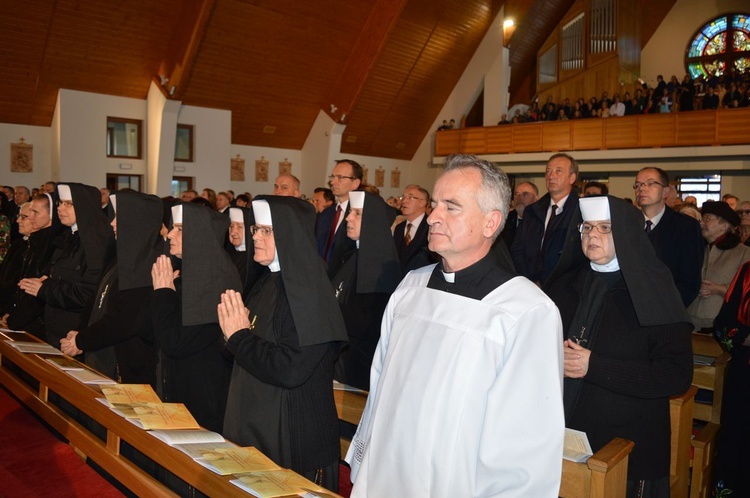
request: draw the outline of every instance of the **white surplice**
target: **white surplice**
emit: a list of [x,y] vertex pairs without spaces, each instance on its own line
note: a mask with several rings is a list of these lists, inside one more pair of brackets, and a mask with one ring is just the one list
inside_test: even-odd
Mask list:
[[558,310],[550,299],[525,277],[512,278],[479,301],[426,287],[434,265],[410,272],[392,296],[383,319],[381,335],[371,370],[371,389],[361,421],[346,458],[352,469],[353,497],[556,497],[560,487],[564,426],[562,395],[562,327]]

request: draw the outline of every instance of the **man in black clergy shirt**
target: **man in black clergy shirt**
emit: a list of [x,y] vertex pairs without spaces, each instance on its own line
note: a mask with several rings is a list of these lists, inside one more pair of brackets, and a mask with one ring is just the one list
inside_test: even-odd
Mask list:
[[545,181],[548,192],[538,201],[526,207],[524,211],[524,220],[519,229],[510,251],[516,271],[536,283],[542,284],[556,266],[563,248],[567,231],[578,205],[578,193],[574,188],[578,172],[578,162],[568,154],[558,153],[549,158],[545,173]]
[[705,245],[701,234],[700,225],[695,219],[667,208],[666,203],[671,188],[667,173],[660,168],[645,167],[638,172],[633,186],[637,204],[641,207],[644,218],[644,229],[654,248],[658,258],[669,268],[683,302],[686,307],[695,299],[701,287],[701,270],[703,262]]

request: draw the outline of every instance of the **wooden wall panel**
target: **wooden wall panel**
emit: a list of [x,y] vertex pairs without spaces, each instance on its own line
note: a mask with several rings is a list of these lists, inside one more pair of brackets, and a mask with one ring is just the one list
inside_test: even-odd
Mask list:
[[572,125],[572,121],[561,121],[559,122],[552,122],[547,124],[543,127],[542,140],[542,148],[545,150],[555,151],[570,150],[572,147],[571,133]]
[[466,128],[460,134],[461,140],[460,149],[462,152],[470,154],[483,154],[487,152],[486,136],[485,129],[482,127]]
[[637,116],[628,116],[624,117],[619,117],[609,118],[605,120],[605,141],[604,145],[606,149],[619,148],[627,148],[638,147],[639,143],[639,124],[640,118]]
[[436,132],[436,155],[441,156],[446,156],[455,153],[461,152],[461,130],[451,130],[447,131]]
[[717,142],[724,144],[749,143],[750,139],[750,108],[742,109],[725,109],[716,111]]
[[510,153],[513,149],[513,133],[514,127],[509,125],[491,127],[487,128],[487,150],[496,153]]
[[578,120],[572,121],[573,125],[573,150],[599,149],[603,148],[604,139],[603,138],[604,120],[591,118],[593,119]]
[[682,112],[675,114],[676,124],[676,144],[685,146],[702,145],[710,145],[715,143],[716,119],[716,112],[694,111],[696,112]]
[[530,152],[542,150],[542,123],[533,123],[535,124],[519,125],[510,125],[514,126],[513,135],[513,152]]
[[641,146],[649,147],[654,146],[671,146],[675,144],[675,122],[674,117],[670,114],[663,115],[655,114],[641,121]]

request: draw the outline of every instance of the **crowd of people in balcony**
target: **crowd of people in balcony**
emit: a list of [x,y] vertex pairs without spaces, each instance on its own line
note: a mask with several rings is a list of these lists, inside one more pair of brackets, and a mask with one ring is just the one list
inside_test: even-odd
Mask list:
[[655,87],[648,86],[644,81],[639,79],[640,88],[636,88],[632,95],[628,90],[622,94],[614,93],[611,97],[607,91],[602,92],[600,99],[594,96],[587,101],[582,97],[573,102],[567,97],[560,103],[555,103],[550,95],[541,107],[536,97],[525,112],[517,108],[512,116],[502,115],[498,125],[533,122],[560,121],[575,119],[618,117],[632,115],[679,112],[697,110],[710,110],[722,108],[743,108],[750,107],[750,71],[741,71],[730,71],[719,76],[714,75],[692,79],[687,73],[681,81],[674,75],[666,82],[662,75],[657,75],[657,83]]

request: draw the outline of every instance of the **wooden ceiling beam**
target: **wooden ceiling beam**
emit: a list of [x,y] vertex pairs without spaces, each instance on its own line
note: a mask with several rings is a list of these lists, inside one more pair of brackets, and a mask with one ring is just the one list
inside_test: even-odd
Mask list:
[[160,66],[159,78],[168,95],[173,99],[182,100],[183,91],[186,87],[197,52],[206,30],[207,25],[216,0],[184,1],[179,21],[171,38],[167,54]]
[[334,121],[343,122],[357,100],[372,68],[377,61],[408,0],[377,0],[351,51],[348,59],[335,84],[328,100],[323,106],[323,111],[327,113]]

